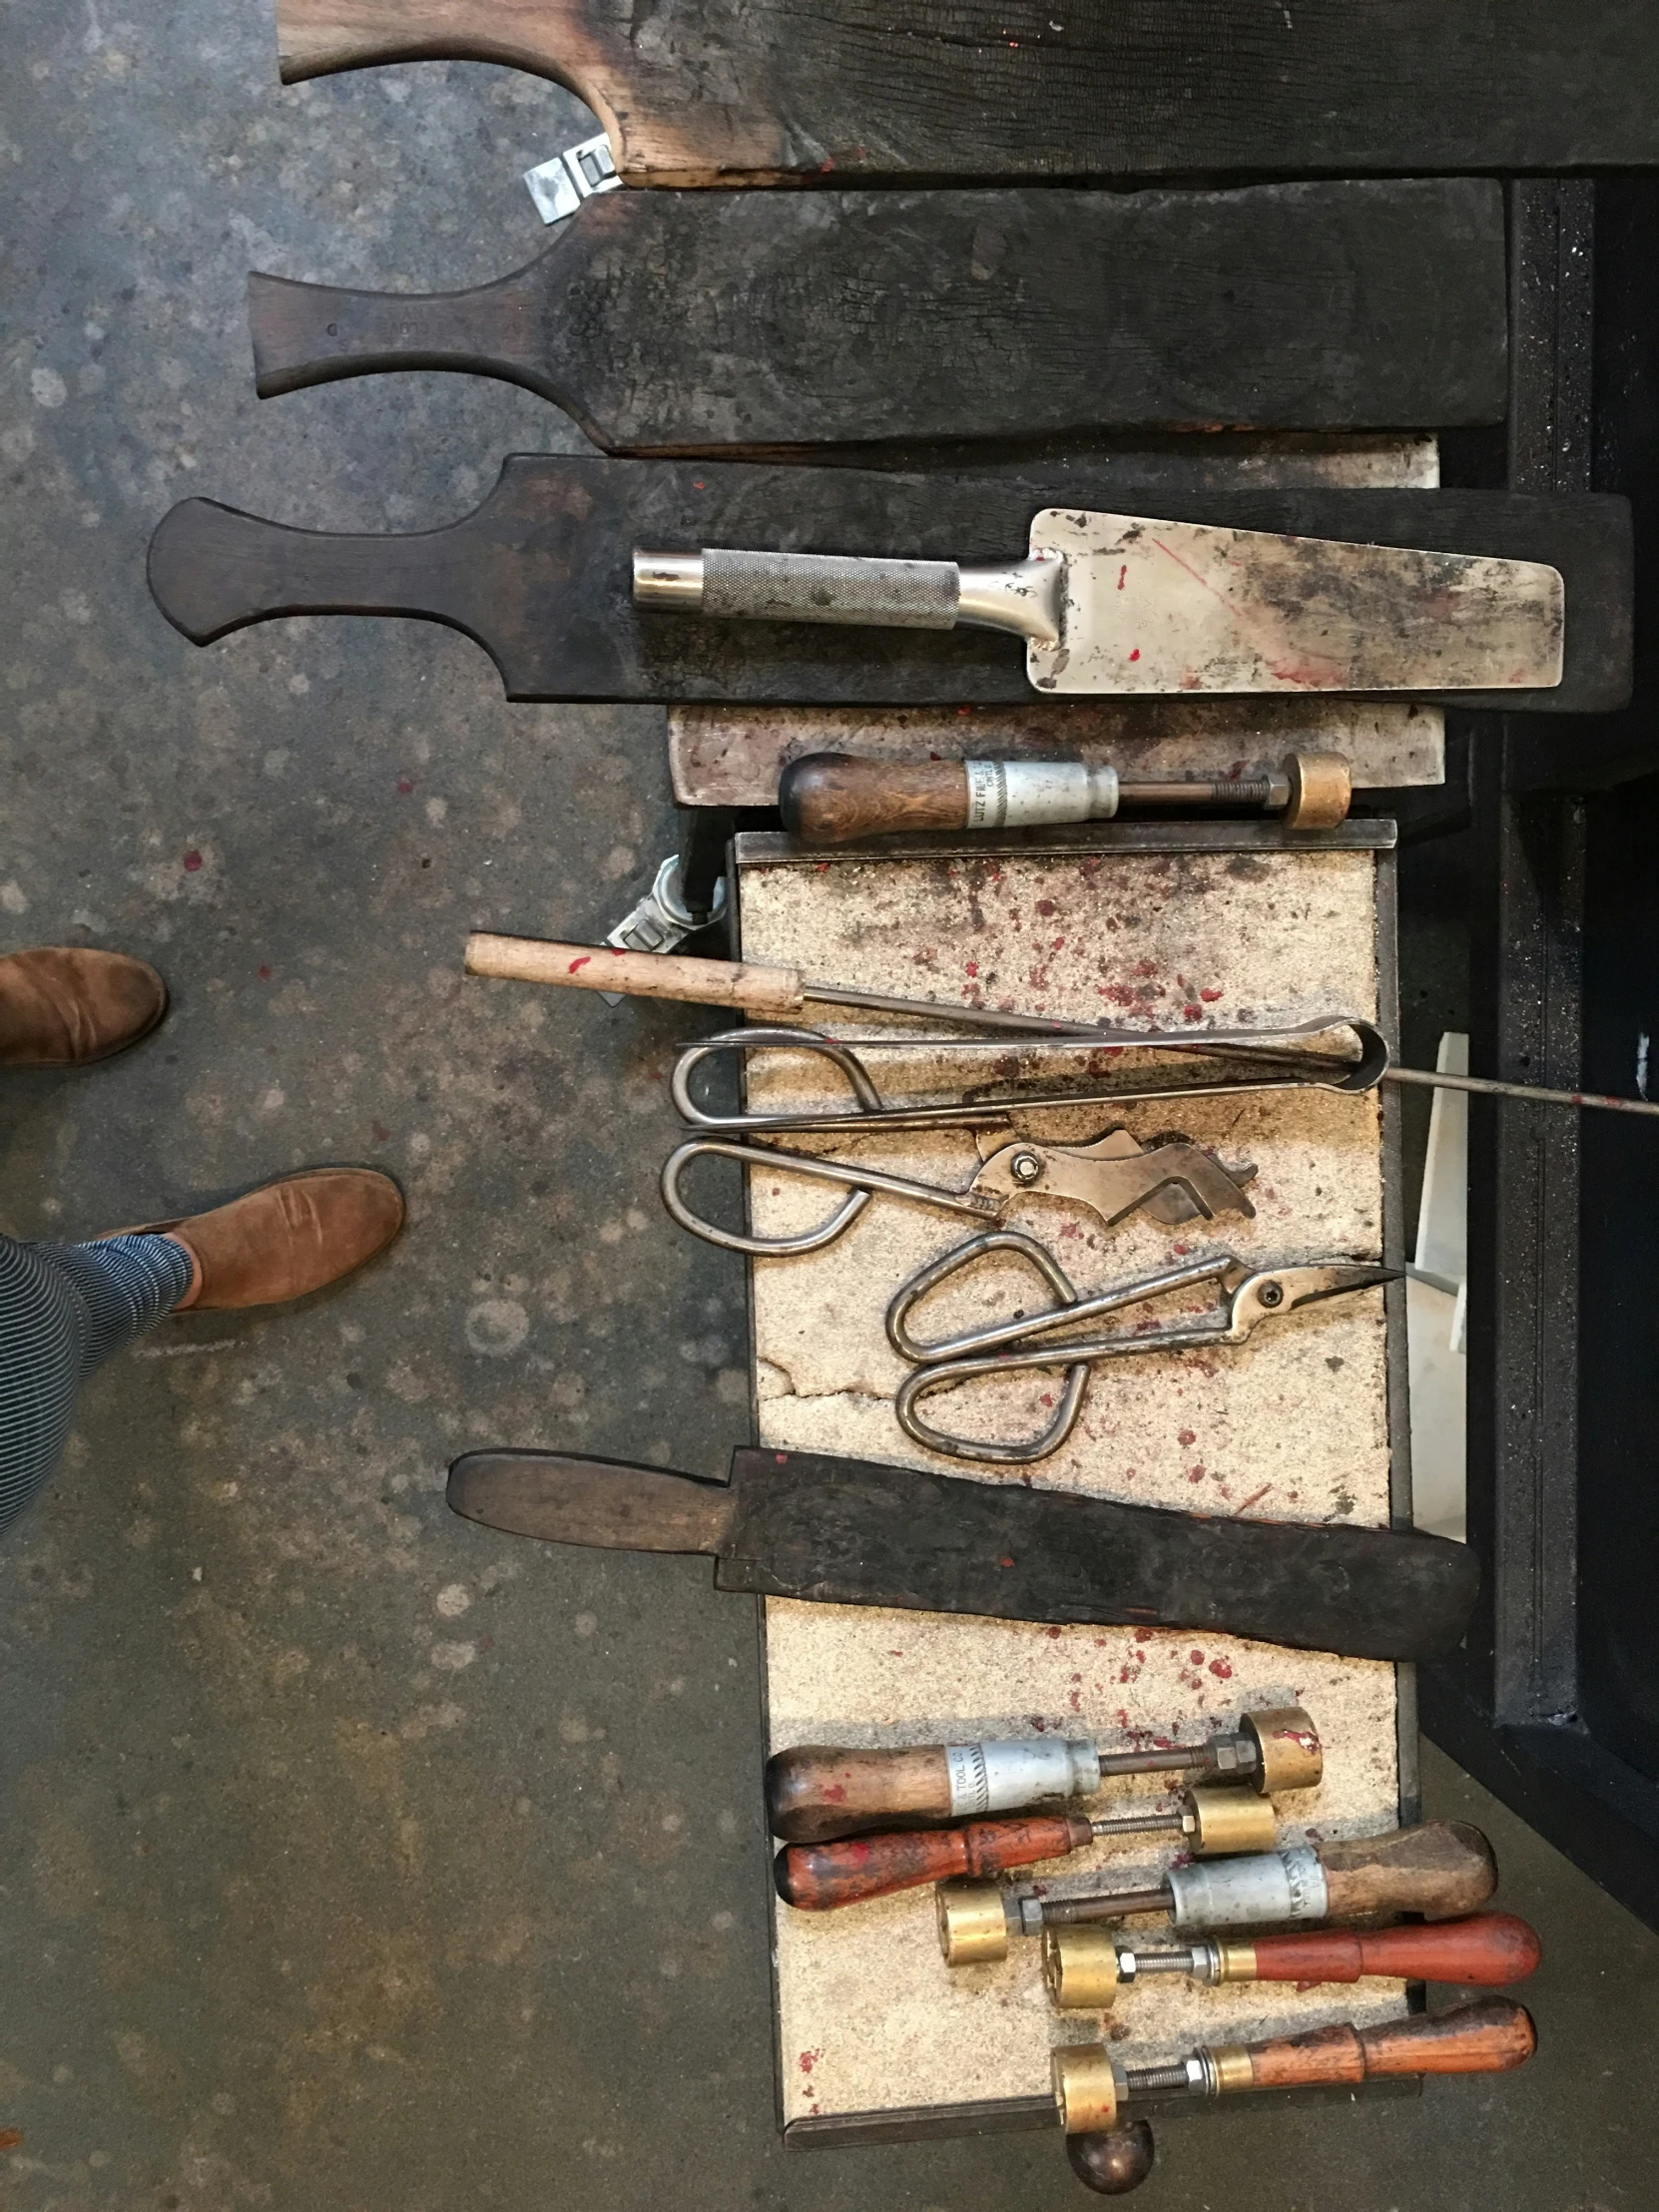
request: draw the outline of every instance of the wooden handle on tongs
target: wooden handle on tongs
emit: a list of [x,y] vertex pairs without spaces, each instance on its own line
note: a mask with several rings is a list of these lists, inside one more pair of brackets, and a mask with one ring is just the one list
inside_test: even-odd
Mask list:
[[465,970],[474,975],[669,1000],[729,1006],[768,1016],[798,1014],[804,1003],[803,980],[798,970],[670,954],[631,952],[607,945],[588,945],[477,932],[467,938]]

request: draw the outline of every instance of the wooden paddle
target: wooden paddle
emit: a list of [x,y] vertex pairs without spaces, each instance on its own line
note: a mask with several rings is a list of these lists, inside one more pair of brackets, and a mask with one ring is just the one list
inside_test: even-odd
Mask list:
[[608,452],[747,452],[850,443],[1034,438],[1092,430],[1230,425],[1343,429],[1440,426],[1498,421],[1505,408],[1505,263],[1501,192],[1493,182],[1467,179],[1257,187],[1233,192],[612,193],[588,199],[530,266],[473,291],[377,294],[252,275],[248,301],[260,394],[410,366],[494,375],[532,389],[570,414]]
[[506,64],[551,77],[577,91],[599,117],[627,183],[695,185],[912,177],[916,182],[1525,171],[1637,166],[1659,159],[1659,19],[1646,0],[657,0],[645,11],[606,0],[276,0],[281,75],[288,81],[371,64],[449,57]]
[[1566,714],[1619,707],[1630,687],[1632,581],[1628,504],[1604,495],[1538,497],[1473,491],[1203,490],[1206,455],[1183,450],[969,474],[930,474],[519,455],[475,513],[443,529],[407,535],[341,536],[286,528],[199,499],[174,508],[151,540],[150,587],[168,620],[199,645],[271,616],[327,612],[424,616],[463,630],[491,653],[513,699],[952,702],[1030,702],[1022,640],[981,631],[873,630],[691,620],[634,606],[629,556],[639,543],[800,545],[937,559],[997,559],[1024,542],[1034,513],[1058,501],[1222,526],[1548,563],[1565,579],[1565,662],[1557,688],[1453,696],[1453,703]]

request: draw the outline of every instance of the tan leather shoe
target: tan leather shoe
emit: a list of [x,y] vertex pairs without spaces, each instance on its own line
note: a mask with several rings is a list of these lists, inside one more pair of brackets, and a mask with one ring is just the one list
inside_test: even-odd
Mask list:
[[164,979],[147,962],[119,953],[91,948],[34,948],[0,958],[0,1066],[57,1067],[93,1063],[128,1048],[154,1029],[165,1013],[168,1001]]
[[124,1234],[161,1233],[183,1246],[195,1264],[194,1285],[175,1311],[235,1309],[282,1303],[303,1297],[351,1273],[391,1243],[403,1225],[404,1202],[395,1182],[373,1170],[325,1168],[286,1176],[207,1213],[170,1222],[153,1223]]

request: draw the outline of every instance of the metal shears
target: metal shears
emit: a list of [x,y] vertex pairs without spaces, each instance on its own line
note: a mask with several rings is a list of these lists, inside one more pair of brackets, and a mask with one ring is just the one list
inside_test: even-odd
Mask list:
[[[1400,1270],[1342,1258],[1275,1267],[1251,1266],[1225,1252],[1083,1299],[1047,1248],[1019,1231],[996,1231],[971,1241],[922,1270],[897,1292],[886,1313],[886,1332],[895,1353],[915,1367],[895,1396],[895,1414],[909,1438],[934,1452],[998,1463],[1028,1463],[1048,1456],[1064,1443],[1078,1419],[1093,1363],[1108,1359],[1243,1344],[1262,1323],[1335,1297],[1399,1280]],[[1060,1404],[1050,1425],[1033,1440],[1005,1443],[953,1436],[933,1426],[916,1411],[921,1398],[982,1376],[1063,1367],[1068,1371]],[[1059,1301],[1054,1307],[936,1343],[921,1343],[910,1333],[909,1318],[919,1301],[977,1261],[997,1251],[1018,1254],[1042,1276]],[[1217,1311],[1197,1319],[1057,1343],[1035,1343],[1061,1327],[1075,1328],[1158,1297],[1213,1282],[1223,1295]]]
[[[707,1038],[681,1051],[671,1082],[671,1096],[683,1119],[712,1134],[689,1138],[666,1160],[660,1181],[664,1205],[676,1223],[708,1242],[760,1257],[799,1254],[822,1249],[849,1229],[876,1193],[995,1222],[1018,1197],[1033,1195],[1068,1200],[1092,1210],[1109,1226],[1142,1206],[1170,1226],[1231,1212],[1254,1217],[1242,1186],[1256,1174],[1253,1165],[1227,1170],[1205,1150],[1179,1137],[1143,1146],[1125,1129],[1114,1129],[1085,1145],[1059,1145],[1018,1137],[989,1151],[965,1189],[949,1190],[859,1163],[839,1161],[753,1141],[756,1133],[844,1131],[859,1135],[965,1126],[995,1129],[1033,1110],[1085,1107],[1166,1092],[1098,1088],[1048,1092],[1001,1100],[960,1099],[927,1105],[887,1107],[852,1049],[832,1039],[795,1029],[752,1027]],[[797,1237],[759,1237],[722,1229],[694,1211],[682,1193],[681,1178],[696,1160],[727,1158],[754,1170],[769,1170],[851,1187],[848,1196],[824,1224]],[[846,1076],[854,1102],[850,1108],[790,1113],[714,1115],[694,1100],[690,1086],[694,1070],[714,1053],[779,1048],[823,1055]]]

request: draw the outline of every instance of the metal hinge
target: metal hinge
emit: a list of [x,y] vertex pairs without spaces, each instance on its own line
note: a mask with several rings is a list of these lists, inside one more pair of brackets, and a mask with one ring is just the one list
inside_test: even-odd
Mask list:
[[524,180],[545,224],[551,225],[572,216],[585,198],[619,188],[621,181],[614,169],[608,138],[601,134],[572,147],[524,174]]

